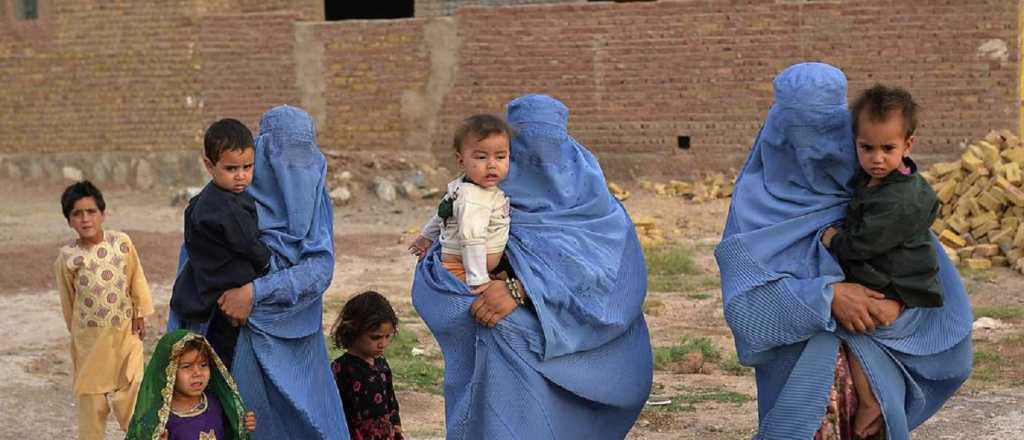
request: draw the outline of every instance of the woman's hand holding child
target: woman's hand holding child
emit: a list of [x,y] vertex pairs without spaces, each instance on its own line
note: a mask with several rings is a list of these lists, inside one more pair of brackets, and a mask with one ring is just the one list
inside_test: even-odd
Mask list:
[[244,423],[245,430],[250,433],[255,431],[256,427],[256,420],[254,412],[250,411],[245,414]]

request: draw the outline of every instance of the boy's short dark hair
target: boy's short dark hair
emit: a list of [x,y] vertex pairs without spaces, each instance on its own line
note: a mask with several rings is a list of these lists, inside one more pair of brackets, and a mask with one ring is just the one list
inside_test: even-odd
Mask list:
[[856,99],[851,109],[853,124],[854,135],[857,136],[859,117],[864,111],[872,122],[884,122],[890,112],[899,110],[903,119],[906,137],[914,136],[917,126],[917,115],[919,107],[908,90],[898,87],[890,87],[880,84],[875,84],[874,86],[863,91]]
[[68,220],[76,202],[83,198],[90,197],[94,198],[96,204],[100,212],[105,212],[105,202],[101,191],[88,180],[84,180],[70,185],[64,191],[61,197],[61,204],[64,217]]
[[218,162],[223,151],[243,151],[246,149],[254,147],[254,143],[252,133],[245,125],[236,119],[227,118],[214,122],[206,131],[204,137],[204,154],[214,165]]
[[456,152],[461,152],[465,138],[470,135],[478,136],[478,140],[482,140],[493,135],[503,134],[510,139],[514,136],[514,131],[508,123],[503,119],[497,116],[489,114],[478,114],[465,119],[457,129],[456,129],[453,142],[453,147]]
[[397,331],[398,319],[392,307],[385,297],[376,291],[365,291],[349,299],[343,307],[332,327],[333,342],[337,348],[349,348],[360,335],[373,330],[385,323],[391,323]]

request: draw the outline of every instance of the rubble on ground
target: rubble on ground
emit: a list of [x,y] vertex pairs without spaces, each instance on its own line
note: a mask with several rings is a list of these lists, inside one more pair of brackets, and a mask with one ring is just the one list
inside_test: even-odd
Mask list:
[[644,180],[639,181],[642,189],[658,194],[684,198],[699,203],[717,199],[729,198],[732,194],[735,179],[727,179],[725,175],[716,173],[707,176],[700,180],[693,181],[671,180],[666,183],[661,183]]
[[638,216],[632,219],[637,232],[638,238],[642,246],[646,248],[655,247],[666,242],[663,231],[657,226],[655,220],[648,217]]

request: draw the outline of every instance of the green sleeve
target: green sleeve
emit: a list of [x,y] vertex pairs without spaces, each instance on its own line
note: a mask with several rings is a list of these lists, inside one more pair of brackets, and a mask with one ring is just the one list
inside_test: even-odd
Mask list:
[[866,261],[883,254],[900,245],[915,233],[920,219],[916,219],[913,210],[908,208],[901,198],[888,196],[885,191],[863,200],[863,217],[858,221],[848,221],[831,241],[831,251],[841,261]]

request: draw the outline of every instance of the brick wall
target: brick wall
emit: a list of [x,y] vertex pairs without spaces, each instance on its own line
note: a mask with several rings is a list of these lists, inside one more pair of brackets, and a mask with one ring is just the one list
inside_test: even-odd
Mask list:
[[[549,93],[565,101],[571,109],[570,132],[604,158],[623,174],[643,174],[661,170],[670,174],[740,165],[771,102],[771,80],[784,66],[804,60],[822,60],[845,69],[853,93],[878,81],[909,87],[924,108],[917,152],[920,157],[951,156],[961,142],[981,136],[990,128],[1017,128],[1019,59],[1017,5],[1004,1],[903,1],[898,16],[886,0],[793,4],[751,0],[736,2],[684,1],[624,4],[589,4],[510,8],[461,8],[456,15],[461,45],[456,83],[441,113],[441,127],[450,127],[466,114],[482,111],[501,112],[507,100],[527,92]],[[1005,61],[992,53],[979,54],[979,47],[993,39],[1008,45]],[[691,149],[677,150],[677,136],[691,136]],[[445,137],[437,136],[435,144],[443,156]]]
[[200,128],[199,107],[200,84],[194,72],[198,59],[195,51],[197,36],[193,0],[169,0],[161,1],[125,0],[113,7],[104,1],[75,1],[39,0],[40,17],[37,21],[14,22],[10,0],[0,0],[4,5],[4,16],[0,18],[0,106],[5,111],[0,121],[0,152],[77,151],[116,149],[139,150],[177,148],[186,144]]
[[453,15],[457,8],[465,6],[505,6],[539,4],[568,3],[577,3],[587,1],[585,0],[415,0],[415,17],[429,17],[448,16]]
[[[234,0],[239,2],[239,10],[236,12],[247,13],[270,12],[291,12],[297,14],[300,20],[309,21],[324,21],[324,0]],[[345,1],[343,0],[325,0],[327,1]]]
[[254,134],[258,133],[258,122],[263,112],[276,105],[285,104],[297,105],[296,72],[293,54],[295,41],[293,28],[297,15],[291,12],[277,12],[218,16],[206,16],[201,21],[199,33],[199,75],[202,91],[202,126],[206,127],[215,120],[227,117],[239,119],[253,130]]
[[[169,150],[195,147],[206,124],[222,116],[240,117],[251,125],[271,105],[291,101],[310,108],[320,123],[321,142],[328,147],[358,150],[433,150],[447,161],[451,130],[461,117],[483,111],[500,113],[508,100],[527,92],[551,93],[571,106],[571,133],[598,153],[613,172],[622,175],[658,172],[673,175],[740,165],[771,101],[771,80],[785,65],[806,60],[825,60],[846,70],[854,92],[877,81],[909,87],[924,107],[917,152],[924,159],[953,155],[959,143],[982,136],[989,128],[1017,128],[1020,113],[1018,4],[1003,0],[907,0],[894,10],[889,0],[828,1],[738,0],[729,3],[689,0],[636,3],[599,2],[505,7],[463,7],[452,17],[382,21],[305,22],[305,8],[317,5],[309,0],[185,0],[154,2],[129,1],[114,7],[99,1],[40,0],[41,17],[36,23],[14,23],[9,0],[0,0],[0,79],[0,107],[11,110],[0,121],[0,152],[123,150]],[[455,3],[437,0],[417,3],[419,9]],[[678,136],[690,136],[691,149],[677,149]],[[276,12],[246,14],[259,8]]]
[[402,106],[403,95],[424,88],[429,73],[428,56],[424,43],[423,20],[361,20],[346,22],[331,22],[319,28],[319,36],[324,46],[323,56],[326,114],[319,132],[322,145],[355,150],[394,150],[402,147],[406,126]]

